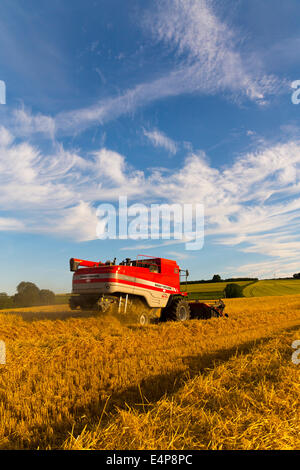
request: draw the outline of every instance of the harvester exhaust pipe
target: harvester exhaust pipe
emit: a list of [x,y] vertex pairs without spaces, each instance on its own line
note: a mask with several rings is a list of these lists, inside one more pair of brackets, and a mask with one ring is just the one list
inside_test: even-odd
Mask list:
[[80,259],[72,258],[70,260],[70,271],[73,272],[77,271],[77,270],[79,266],[90,267],[94,267],[103,266],[104,264],[105,263],[89,261]]
[[80,263],[73,258],[71,258],[70,261],[70,271],[73,272],[77,271],[78,267]]

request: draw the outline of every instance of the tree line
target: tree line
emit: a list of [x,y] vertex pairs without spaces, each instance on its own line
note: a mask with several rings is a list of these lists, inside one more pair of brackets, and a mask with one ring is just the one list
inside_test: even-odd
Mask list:
[[18,285],[16,294],[12,296],[8,296],[8,294],[4,292],[0,293],[0,308],[28,307],[35,306],[51,305],[55,303],[56,298],[55,293],[48,289],[39,289],[34,283],[22,281]]
[[[244,277],[228,278],[224,279],[223,280],[219,274],[214,274],[211,280],[203,280],[187,281],[187,285],[188,284],[196,284],[209,283],[224,282],[228,282],[251,281],[258,281],[258,278]],[[182,284],[185,284],[186,282],[182,280]]]

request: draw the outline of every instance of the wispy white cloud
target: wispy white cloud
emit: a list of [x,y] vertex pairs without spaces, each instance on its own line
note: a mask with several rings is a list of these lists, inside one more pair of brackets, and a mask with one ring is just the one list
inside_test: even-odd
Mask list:
[[[282,84],[276,77],[263,73],[260,67],[255,69],[252,58],[250,65],[239,49],[240,37],[218,16],[216,4],[209,0],[166,0],[157,3],[145,16],[144,27],[145,34],[150,31],[155,41],[159,40],[167,46],[174,57],[174,67],[168,71],[162,71],[160,77],[141,82],[115,96],[111,96],[96,102],[93,105],[69,111],[63,111],[54,117],[40,115],[34,116],[23,110],[16,112],[15,116],[18,126],[24,133],[47,132],[52,136],[54,132],[69,134],[82,131],[92,126],[113,120],[124,114],[133,113],[139,108],[159,100],[190,93],[207,94],[223,94],[236,100],[243,97],[264,105],[269,94],[277,93]],[[100,69],[95,69],[104,83],[105,79]]]
[[184,260],[189,258],[190,254],[186,253],[182,253],[182,251],[168,251],[167,254],[173,258],[174,257],[175,259]]
[[234,272],[241,273],[241,275],[247,275],[260,278],[267,278],[291,276],[294,272],[300,272],[299,263],[297,260],[289,258],[285,259],[276,257],[277,258],[262,262],[258,261],[251,263],[247,263],[243,264],[230,268],[228,272]]
[[54,138],[56,126],[54,117],[49,116],[39,113],[35,115],[28,110],[23,107],[13,111],[13,123],[14,131],[24,137],[24,136],[32,134],[44,134],[52,139]]
[[54,234],[52,235],[61,236],[78,242],[85,241],[94,240],[96,236],[98,220],[95,209],[87,202],[79,201],[76,205],[62,210],[55,214],[48,214],[44,221],[45,225],[37,227],[37,231],[41,233]]
[[156,147],[161,147],[168,151],[170,153],[174,155],[176,154],[177,150],[177,145],[173,140],[157,129],[152,130],[152,131],[144,129],[143,130],[144,135],[150,140],[150,142]]
[[98,75],[99,76],[102,83],[102,84],[106,84],[106,79],[104,75],[104,74],[99,67],[96,67],[95,70]]
[[155,38],[166,43],[168,47],[176,52],[178,56],[186,59],[189,65],[197,65],[198,90],[203,92],[222,91],[226,90],[246,94],[250,99],[259,100],[263,99],[265,93],[272,85],[271,77],[255,76],[252,71],[248,70],[237,48],[239,39],[236,33],[223,21],[216,14],[216,3],[209,0],[165,0],[157,3],[157,12],[148,18],[148,22]]
[[97,124],[101,125],[117,118],[125,114],[133,113],[140,108],[158,100],[195,91],[199,88],[199,82],[197,76],[197,66],[188,67],[182,66],[162,77],[154,80],[141,83],[121,93],[117,96],[107,98],[102,100],[91,106],[70,111],[64,111],[58,114],[55,118],[56,128],[58,132],[67,134],[80,131]]
[[[268,256],[272,262],[277,260],[288,261],[289,265],[300,256],[299,228],[300,212],[300,142],[294,140],[264,148],[259,151],[242,155],[229,167],[222,169],[213,168],[203,152],[189,154],[181,168],[172,170],[152,169],[146,173],[130,166],[124,156],[105,147],[84,157],[77,152],[66,151],[61,145],[56,144],[52,153],[48,155],[25,141],[16,140],[8,130],[1,126],[0,131],[0,198],[2,210],[10,211],[9,219],[2,217],[0,221],[1,230],[14,230],[43,233],[50,233],[78,240],[96,239],[96,209],[98,202],[117,202],[119,195],[127,195],[129,202],[142,202],[150,204],[156,202],[168,202],[173,204],[204,203],[206,220],[205,235],[214,243],[231,246],[246,253]],[[161,241],[165,246],[179,243],[178,239]],[[151,241],[143,245],[151,248]]]
[[100,41],[98,40],[96,40],[92,42],[90,46],[90,51],[93,52],[97,49],[98,46]]
[[22,231],[25,229],[24,224],[20,221],[19,220],[7,217],[0,217],[0,231]]

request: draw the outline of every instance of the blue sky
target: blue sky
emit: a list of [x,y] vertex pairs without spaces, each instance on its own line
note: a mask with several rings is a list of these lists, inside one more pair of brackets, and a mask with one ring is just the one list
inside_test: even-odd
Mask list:
[[[13,293],[19,281],[28,280],[59,292],[70,291],[71,278],[68,268],[68,259],[74,256],[93,260],[130,257],[143,253],[177,259],[183,268],[188,268],[193,279],[208,278],[217,272],[226,277],[245,275],[264,277],[289,275],[300,270],[299,210],[300,206],[300,107],[292,103],[292,82],[300,79],[300,32],[297,0],[225,0],[221,2],[206,0],[120,1],[2,0],[0,22],[0,79],[6,83],[6,104],[0,104],[0,250],[2,269],[0,291]],[[96,234],[96,209],[100,202],[117,204],[119,195],[127,195],[129,203],[202,203],[205,211],[205,241],[203,250],[186,251],[184,243],[169,243],[164,240],[98,240]]]

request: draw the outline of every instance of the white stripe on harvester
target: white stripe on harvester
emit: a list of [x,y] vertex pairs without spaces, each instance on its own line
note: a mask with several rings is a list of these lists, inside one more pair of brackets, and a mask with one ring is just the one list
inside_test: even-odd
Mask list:
[[75,280],[80,280],[101,279],[105,278],[112,279],[118,279],[137,283],[156,287],[173,291],[176,291],[176,288],[169,286],[163,285],[156,282],[151,281],[143,279],[144,278],[137,278],[134,276],[130,276],[122,274],[116,273],[101,273],[103,274],[97,273],[99,274],[76,274]]

